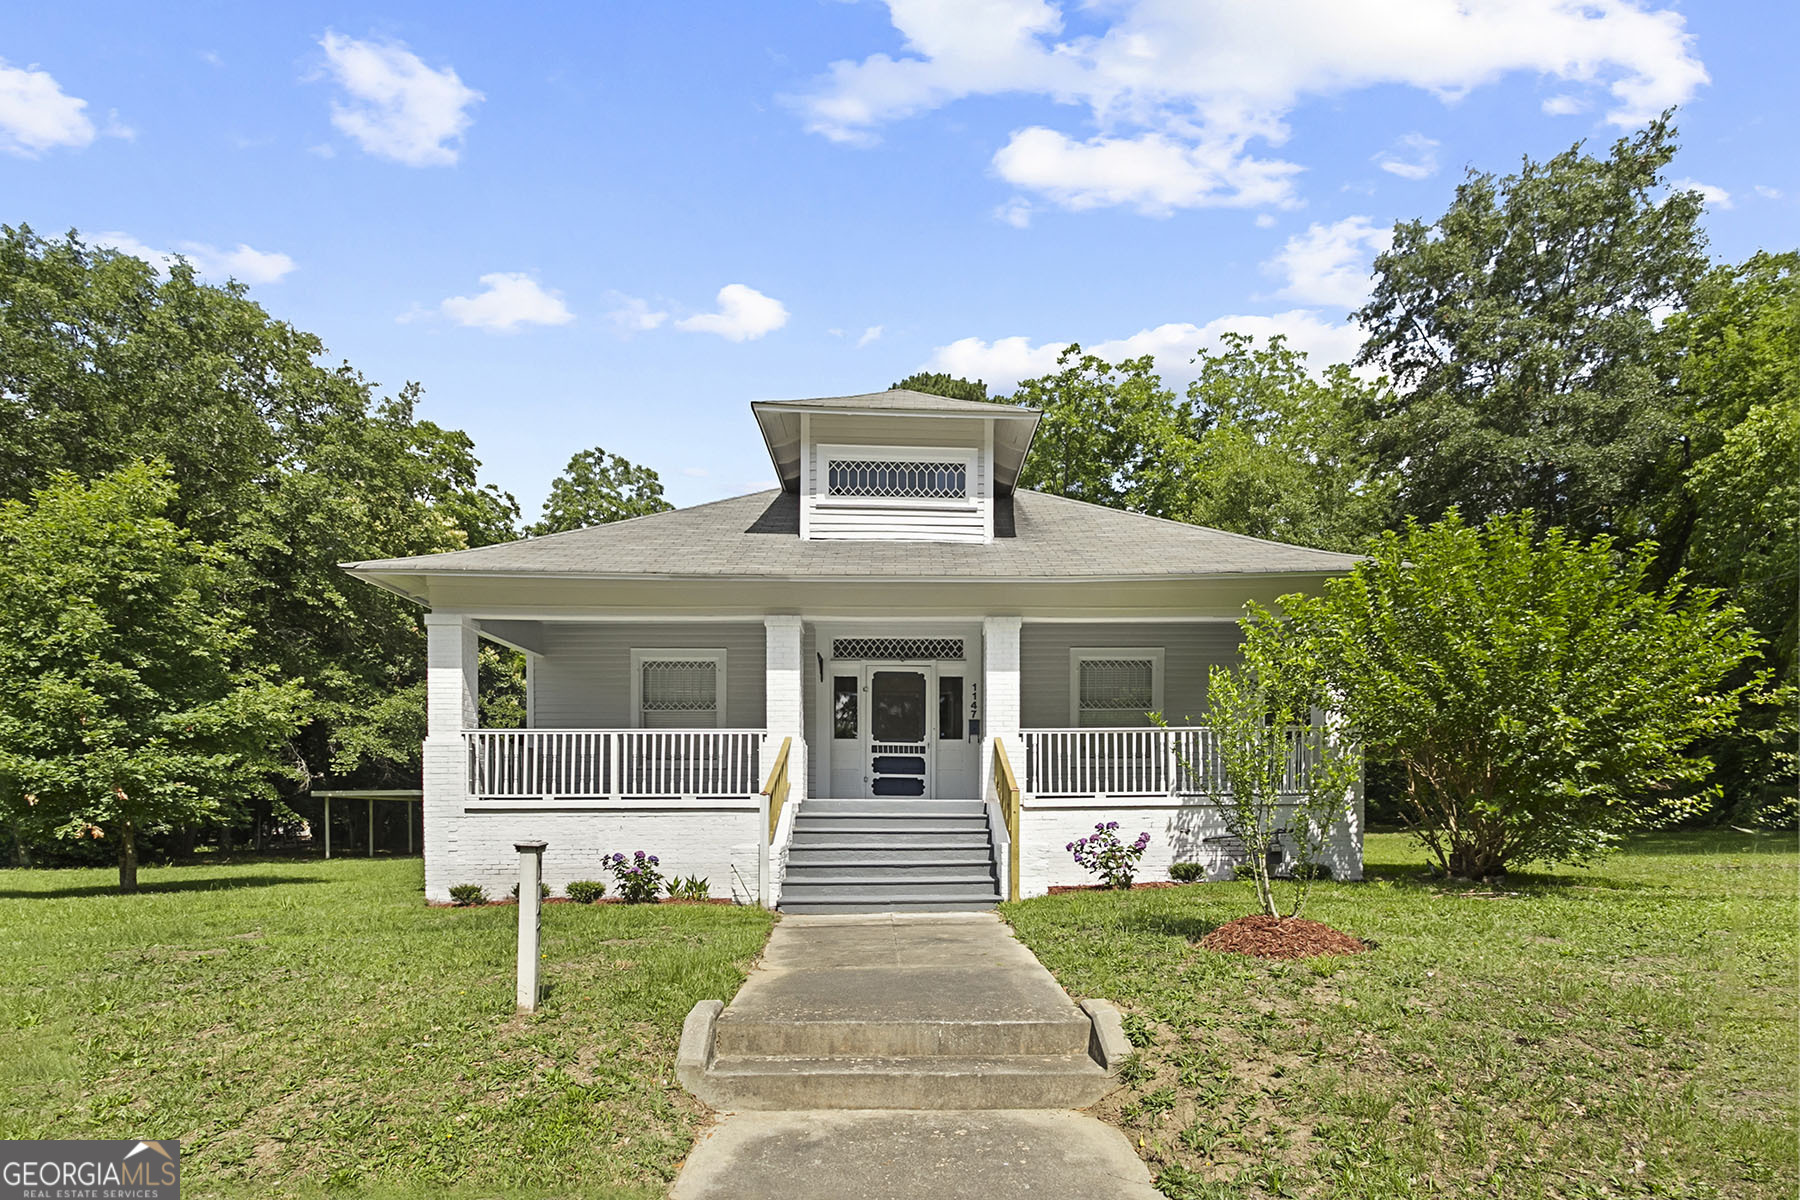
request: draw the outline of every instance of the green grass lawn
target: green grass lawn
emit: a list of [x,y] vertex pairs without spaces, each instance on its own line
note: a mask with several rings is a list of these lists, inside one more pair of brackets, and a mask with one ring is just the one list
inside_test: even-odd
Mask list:
[[542,919],[549,1001],[535,1017],[514,1013],[515,908],[425,908],[418,860],[265,861],[143,870],[143,895],[115,896],[109,870],[0,872],[0,1137],[181,1137],[186,1194],[259,1196],[344,1191],[405,1195],[661,1196],[703,1117],[672,1078],[680,1022],[697,999],[731,997],[766,939],[771,919],[759,910],[714,906],[547,906]]
[[1791,839],[1686,833],[1644,838],[1593,869],[1517,875],[1499,889],[1432,882],[1421,855],[1399,834],[1369,838],[1367,883],[1318,886],[1307,914],[1376,943],[1363,956],[1277,964],[1200,951],[1193,940],[1255,905],[1249,883],[1201,884],[1176,889],[1067,894],[1003,906],[1004,917],[1073,994],[1115,999],[1141,1049],[1100,1114],[1124,1127],[1170,1197],[1794,1197],[1800,1057],[1796,891],[1800,862]]

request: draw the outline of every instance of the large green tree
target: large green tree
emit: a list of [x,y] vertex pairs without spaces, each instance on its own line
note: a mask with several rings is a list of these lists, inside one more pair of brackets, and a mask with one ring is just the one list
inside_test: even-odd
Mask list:
[[1278,334],[1261,347],[1248,335],[1226,334],[1218,349],[1198,352],[1199,375],[1187,389],[1188,404],[1169,425],[1174,434],[1158,465],[1174,477],[1154,492],[1172,497],[1170,510],[1156,515],[1294,544],[1349,550],[1388,524],[1394,499],[1392,476],[1381,471],[1368,444],[1369,416],[1389,395],[1385,384],[1362,380],[1341,363],[1316,370]]
[[0,800],[14,829],[29,835],[104,838],[116,847],[121,891],[136,891],[138,837],[160,827],[197,825],[228,818],[251,797],[269,795],[272,774],[287,767],[282,754],[310,699],[300,679],[277,682],[267,665],[256,662],[243,615],[231,608],[223,554],[198,544],[165,516],[177,495],[166,465],[134,464],[85,485],[64,471],[28,499],[0,502]]
[[320,340],[268,315],[236,285],[203,285],[184,263],[161,271],[136,258],[84,244],[77,235],[46,239],[25,228],[0,227],[0,498],[24,499],[61,469],[91,479],[138,459],[161,458],[182,488],[168,500],[167,519],[220,552],[230,601],[245,615],[253,657],[309,684],[313,699],[289,748],[303,778],[371,763],[406,764],[418,753],[411,699],[394,700],[423,677],[423,642],[415,606],[344,575],[342,561],[456,549],[513,537],[518,508],[509,497],[481,483],[469,438],[419,418],[416,386],[386,397],[348,366],[328,367]]
[[1709,742],[1734,728],[1743,701],[1761,682],[1733,680],[1737,669],[1756,655],[1759,639],[1717,592],[1680,579],[1664,591],[1652,587],[1653,543],[1621,553],[1605,535],[1584,543],[1557,528],[1540,534],[1529,511],[1472,528],[1453,511],[1443,521],[1382,536],[1369,559],[1316,595],[1284,596],[1285,621],[1265,614],[1246,627],[1250,656],[1303,661],[1317,669],[1368,750],[1402,765],[1405,807],[1417,834],[1446,872],[1481,878],[1533,861],[1582,862],[1606,850],[1628,831],[1703,811]]
[[985,382],[978,380],[974,381],[940,372],[918,372],[891,385],[892,389],[904,389],[953,398],[982,402],[998,398],[990,396]]
[[540,520],[527,531],[534,536],[563,532],[665,511],[673,507],[665,500],[658,472],[596,447],[575,454],[552,485]]
[[1677,150],[1667,113],[1598,158],[1577,146],[1542,163],[1530,161],[1507,177],[1472,170],[1441,217],[1397,224],[1391,248],[1376,258],[1372,298],[1355,314],[1368,335],[1357,362],[1379,366],[1398,387],[1379,414],[1376,447],[1397,475],[1403,511],[1430,521],[1457,505],[1469,518],[1531,510],[1543,525],[1560,525],[1582,536],[1605,532],[1636,536],[1632,518],[1678,457],[1682,428],[1669,343],[1657,330],[1661,314],[1687,308],[1707,268],[1698,192],[1664,192],[1663,170]]

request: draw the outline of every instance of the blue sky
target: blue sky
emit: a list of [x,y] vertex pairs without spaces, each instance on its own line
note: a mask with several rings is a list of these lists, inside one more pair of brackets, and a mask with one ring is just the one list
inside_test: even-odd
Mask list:
[[517,6],[432,4],[14,4],[0,19],[0,221],[82,233],[148,254],[180,249],[214,279],[236,273],[271,312],[323,336],[331,352],[389,388],[423,382],[428,417],[471,432],[490,478],[517,495],[530,518],[568,455],[597,444],[658,469],[677,504],[766,487],[771,473],[746,407],[750,400],[876,390],[922,366],[1009,382],[1047,369],[1070,339],[1112,354],[1154,352],[1172,377],[1222,329],[1285,333],[1319,359],[1348,356],[1358,339],[1342,317],[1366,288],[1367,263],[1394,220],[1440,213],[1465,165],[1504,170],[1584,138],[1603,146],[1666,104],[1679,103],[1683,151],[1671,174],[1708,190],[1711,245],[1721,259],[1800,243],[1800,156],[1791,50],[1800,34],[1800,6],[1746,3],[1668,7],[1651,0],[1511,0],[1462,12],[1446,0],[1232,4],[1174,0],[1051,5],[1039,0]]

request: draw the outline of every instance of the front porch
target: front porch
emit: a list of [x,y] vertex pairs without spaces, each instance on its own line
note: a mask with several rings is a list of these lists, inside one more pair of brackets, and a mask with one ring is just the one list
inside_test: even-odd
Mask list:
[[[549,842],[544,878],[557,891],[574,879],[602,878],[606,855],[642,849],[661,857],[665,872],[708,879],[714,896],[778,905],[784,893],[796,827],[820,821],[858,831],[826,858],[841,870],[796,873],[795,888],[820,880],[842,888],[852,867],[883,886],[880,903],[933,898],[896,880],[958,887],[945,901],[969,901],[974,870],[989,872],[997,900],[1087,881],[1062,847],[1103,820],[1153,835],[1141,878],[1164,878],[1172,861],[1201,861],[1215,877],[1230,870],[1232,848],[1200,794],[1219,777],[1211,730],[1200,724],[1147,728],[1147,711],[1203,712],[1206,671],[1236,658],[1236,626],[1216,620],[1116,624],[992,617],[977,622],[863,621],[783,615],[680,622],[488,619],[434,613],[427,619],[432,638],[431,733],[426,746],[427,890],[434,899],[458,882],[510,887],[511,844],[528,836]],[[527,729],[479,728],[475,650],[484,636],[527,654]],[[949,817],[979,829],[977,842],[898,837],[916,817],[920,832]],[[1303,790],[1318,728],[1293,729],[1289,787]],[[1331,865],[1343,877],[1359,867],[1360,832],[1351,827]]]

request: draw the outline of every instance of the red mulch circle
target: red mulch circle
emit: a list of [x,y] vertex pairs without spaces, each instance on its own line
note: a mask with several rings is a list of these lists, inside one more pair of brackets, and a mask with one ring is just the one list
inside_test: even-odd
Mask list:
[[1204,936],[1199,943],[1202,948],[1222,953],[1239,953],[1268,959],[1291,959],[1330,955],[1345,955],[1363,952],[1368,948],[1361,940],[1322,923],[1302,918],[1286,918],[1257,914],[1236,919],[1216,928]]

